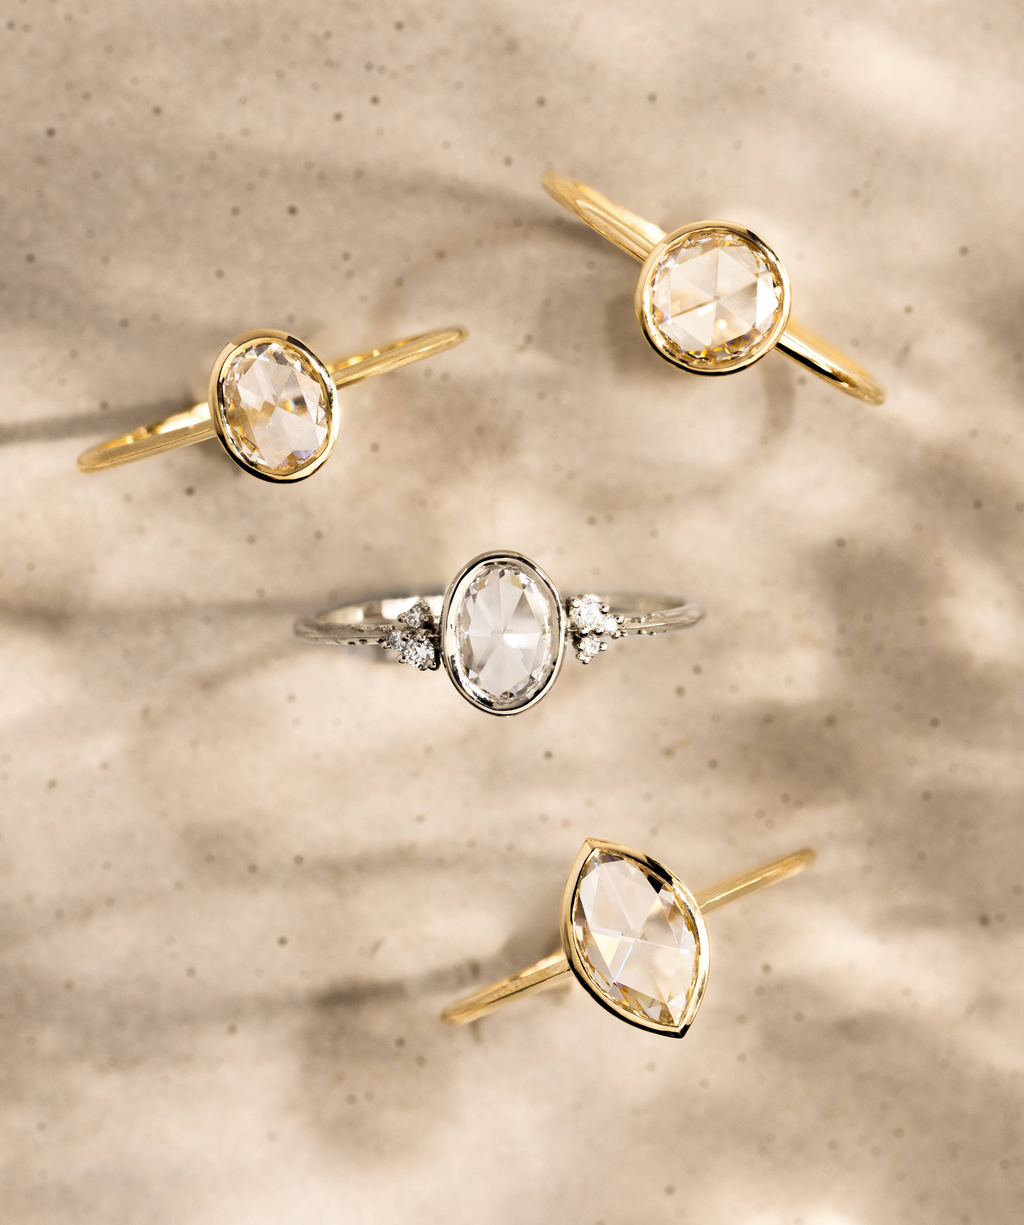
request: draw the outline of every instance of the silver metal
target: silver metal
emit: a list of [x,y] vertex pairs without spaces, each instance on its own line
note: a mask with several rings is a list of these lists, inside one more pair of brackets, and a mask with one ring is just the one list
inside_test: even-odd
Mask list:
[[313,613],[298,619],[293,627],[296,636],[309,641],[330,645],[373,646],[385,649],[389,634],[402,626],[398,618],[419,602],[425,602],[435,617],[440,617],[444,595],[415,596],[376,598]]
[[[559,674],[568,649],[576,648],[576,658],[587,665],[614,640],[630,636],[650,636],[688,628],[702,619],[704,610],[680,596],[643,592],[592,592],[563,599],[544,571],[530,559],[513,551],[496,551],[481,555],[461,568],[444,593],[368,598],[315,612],[298,618],[293,629],[297,637],[311,642],[342,646],[367,646],[398,654],[399,658],[423,671],[438,670],[442,664],[459,693],[475,707],[500,716],[522,713],[545,696]],[[449,621],[467,577],[480,565],[505,561],[530,569],[547,588],[559,611],[556,633],[559,639],[550,675],[530,698],[511,709],[495,708],[469,692],[460,677]],[[601,605],[601,628],[582,628],[574,621],[580,601]]]

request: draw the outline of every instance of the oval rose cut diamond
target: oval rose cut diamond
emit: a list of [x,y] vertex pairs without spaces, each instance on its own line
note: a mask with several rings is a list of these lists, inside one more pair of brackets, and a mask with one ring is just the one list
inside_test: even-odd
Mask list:
[[623,1010],[644,1021],[672,1029],[680,1028],[697,981],[699,938],[694,918],[676,890],[639,862],[623,855],[594,849],[584,863],[576,887],[571,918],[572,939],[593,988],[621,1014]]
[[447,671],[462,694],[473,704],[494,714],[516,714],[538,700],[552,683],[561,664],[564,647],[564,612],[557,593],[547,576],[523,557],[491,554],[472,563],[454,583],[448,596],[442,628],[442,650]]
[[301,471],[322,455],[329,442],[331,401],[322,378],[307,354],[287,341],[267,338],[244,345],[229,359],[221,372],[217,406],[224,439],[230,451],[250,469],[285,478]]
[[728,229],[708,227],[686,233],[666,247],[655,264],[644,297],[643,324],[661,352],[688,368],[707,369],[734,364],[761,348],[783,308],[783,287],[774,267],[756,243]]

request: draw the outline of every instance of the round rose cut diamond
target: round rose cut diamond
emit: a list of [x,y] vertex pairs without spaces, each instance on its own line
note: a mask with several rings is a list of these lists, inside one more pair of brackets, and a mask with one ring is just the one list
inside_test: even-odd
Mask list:
[[648,335],[662,354],[688,368],[706,370],[735,365],[763,349],[784,305],[781,265],[756,242],[726,228],[710,227],[688,232],[668,244],[657,260],[642,294],[641,320]]
[[641,864],[622,855],[594,849],[585,862],[578,879],[572,913],[572,938],[591,983],[603,997],[634,1016],[671,1028],[679,1027],[687,1010],[697,977],[697,946],[694,923],[676,891]]
[[471,703],[494,714],[513,714],[525,709],[543,695],[556,676],[562,661],[565,636],[564,611],[556,591],[543,572],[524,558],[510,555],[489,555],[474,562],[454,582],[448,596],[442,627],[442,648],[446,669],[459,690]]
[[230,358],[221,374],[218,408],[224,438],[231,452],[250,468],[280,477],[298,473],[320,457],[329,443],[331,400],[323,379],[306,352],[286,341],[268,338],[244,345]]

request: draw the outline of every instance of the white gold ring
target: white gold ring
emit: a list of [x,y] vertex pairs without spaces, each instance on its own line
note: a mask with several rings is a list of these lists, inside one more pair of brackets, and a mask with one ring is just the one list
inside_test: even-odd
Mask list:
[[333,645],[369,646],[395,652],[399,660],[422,671],[437,671],[442,664],[459,693],[477,708],[499,717],[521,713],[544,697],[556,679],[568,650],[586,665],[607,649],[609,643],[632,635],[652,635],[689,627],[701,619],[704,611],[680,597],[643,593],[584,593],[563,599],[544,571],[527,557],[513,552],[489,552],[474,559],[457,574],[444,595],[419,595],[371,599],[322,611],[297,620],[294,632],[303,639]]

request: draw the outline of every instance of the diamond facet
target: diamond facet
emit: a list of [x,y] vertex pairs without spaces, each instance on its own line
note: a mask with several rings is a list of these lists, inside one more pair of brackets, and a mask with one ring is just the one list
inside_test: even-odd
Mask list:
[[711,367],[747,356],[763,342],[782,308],[782,286],[764,253],[749,239],[725,229],[711,228],[689,232],[668,246],[659,258],[650,283],[647,323],[655,328],[667,350],[684,364]]
[[693,919],[676,890],[634,859],[602,850],[593,850],[585,862],[578,879],[572,913],[572,934],[576,949],[594,986],[607,998],[637,1016],[669,1026],[678,1026],[687,1009],[697,976],[697,936]]
[[560,662],[563,642],[563,611],[554,588],[542,573],[524,559],[496,556],[484,559],[464,573],[453,588],[445,621],[443,652],[453,680],[472,703],[498,713],[515,713],[538,698],[553,680]]
[[234,355],[222,373],[220,414],[225,440],[231,450],[249,465],[280,477],[294,474],[317,458],[327,446],[330,430],[328,395],[320,376],[306,354],[286,341],[265,339],[247,345]]

